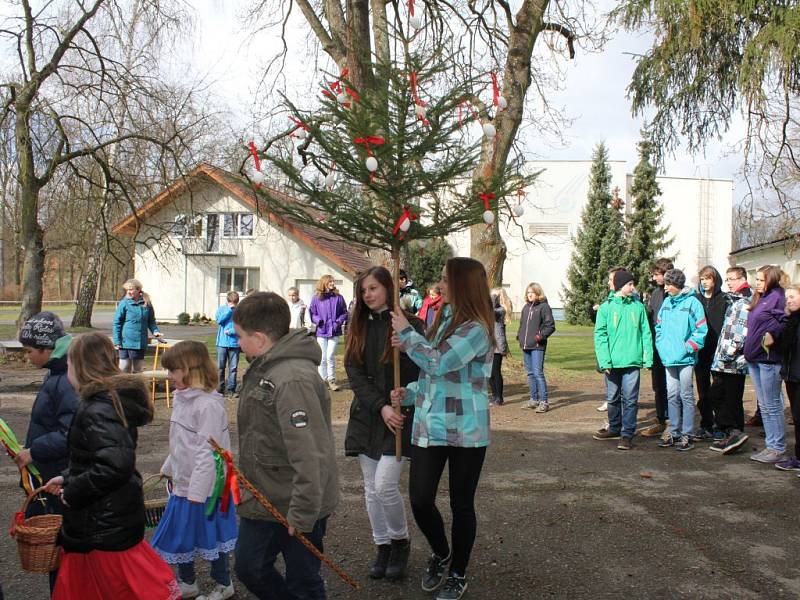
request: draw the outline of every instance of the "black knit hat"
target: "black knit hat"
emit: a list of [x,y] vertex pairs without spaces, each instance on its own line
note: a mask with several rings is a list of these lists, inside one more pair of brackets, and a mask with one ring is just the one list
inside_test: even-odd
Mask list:
[[614,273],[613,278],[614,291],[618,291],[625,285],[630,282],[634,281],[632,274],[626,270],[622,269]]
[[685,274],[679,269],[669,269],[664,275],[664,285],[672,285],[681,290],[685,286],[686,278]]
[[60,318],[52,312],[47,311],[38,313],[27,320],[21,328],[19,338],[20,343],[25,346],[41,349],[51,349],[55,347],[56,341],[65,335],[64,327]]

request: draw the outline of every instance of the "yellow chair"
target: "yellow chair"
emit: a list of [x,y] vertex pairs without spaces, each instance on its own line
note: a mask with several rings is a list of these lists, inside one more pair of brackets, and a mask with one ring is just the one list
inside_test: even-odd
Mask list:
[[156,339],[154,345],[154,354],[153,369],[141,372],[142,376],[151,380],[151,394],[155,403],[156,393],[156,386],[158,381],[165,381],[166,401],[167,408],[171,408],[170,384],[168,376],[168,371],[165,369],[160,369],[158,363],[160,351],[164,351],[172,345],[160,341]]

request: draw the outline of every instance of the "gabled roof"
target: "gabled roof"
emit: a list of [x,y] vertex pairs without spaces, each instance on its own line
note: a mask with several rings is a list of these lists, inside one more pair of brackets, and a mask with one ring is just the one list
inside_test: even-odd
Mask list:
[[[238,199],[251,206],[256,214],[295,237],[326,258],[345,272],[353,275],[370,267],[372,263],[363,250],[349,242],[332,234],[296,222],[266,210],[264,204],[246,179],[224,170],[201,162],[191,173],[175,181],[161,192],[149,200],[136,212],[114,226],[114,233],[133,236],[137,233],[142,222],[147,220],[167,206],[179,196],[188,190],[191,184],[207,179],[220,186]],[[269,188],[268,192],[273,196],[289,202],[296,202],[297,200],[282,192]]]

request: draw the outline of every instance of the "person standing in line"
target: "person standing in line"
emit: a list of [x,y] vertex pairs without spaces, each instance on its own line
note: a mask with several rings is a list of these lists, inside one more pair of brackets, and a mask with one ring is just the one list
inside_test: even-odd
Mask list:
[[782,357],[781,373],[789,399],[792,417],[794,424],[794,455],[786,458],[782,461],[775,463],[777,469],[787,471],[800,471],[800,284],[790,284],[785,288],[786,307],[788,314],[785,328],[779,340]]
[[306,312],[307,308],[305,304],[299,296],[299,291],[297,287],[290,287],[287,291],[287,299],[290,309],[291,318],[290,325],[290,329],[297,329],[306,326]]
[[235,290],[227,293],[226,304],[219,307],[215,315],[215,321],[218,325],[218,329],[216,341],[217,353],[218,383],[218,391],[221,395],[226,393],[226,380],[225,376],[226,366],[228,370],[227,387],[227,393],[233,395],[236,391],[238,366],[240,350],[237,336],[233,327],[232,317],[239,300],[239,295]]
[[[369,571],[370,578],[395,580],[404,577],[410,552],[410,541],[403,498],[400,489],[400,478],[407,460],[395,459],[395,433],[401,431],[403,457],[410,457],[410,426],[403,427],[404,423],[413,419],[414,407],[404,407],[398,416],[392,407],[389,394],[394,385],[390,311],[394,311],[394,284],[390,273],[385,267],[375,266],[363,272],[356,281],[355,305],[350,319],[344,363],[353,395],[345,439],[345,455],[357,457],[362,471],[367,511],[377,552]],[[400,382],[403,387],[418,378],[419,369],[404,353],[400,353]],[[412,324],[419,333],[424,333],[420,319],[412,319]]]
[[522,408],[534,409],[541,414],[549,411],[549,404],[547,384],[544,373],[544,362],[548,339],[556,330],[554,318],[543,289],[539,283],[533,282],[527,286],[525,296],[525,304],[522,308],[517,338],[523,353],[523,363],[527,376],[529,391],[529,400],[523,404]]
[[340,389],[336,382],[335,353],[339,338],[342,334],[342,329],[348,318],[347,306],[342,296],[338,291],[333,277],[328,274],[322,276],[317,283],[316,292],[309,307],[309,314],[311,321],[316,327],[315,336],[322,352],[322,356],[318,371],[321,378],[326,381],[331,391],[336,391]]
[[405,311],[413,315],[417,314],[423,303],[422,299],[419,292],[416,288],[413,281],[409,278],[405,270],[399,269],[399,291],[400,307]]
[[494,330],[496,342],[494,353],[490,385],[493,397],[491,401],[492,405],[500,406],[504,405],[504,383],[502,373],[502,363],[504,356],[508,355],[509,351],[506,333],[506,325],[511,322],[513,313],[513,306],[504,288],[492,289],[492,297],[495,317]]
[[699,280],[696,295],[703,307],[707,322],[708,330],[704,346],[700,350],[695,368],[695,375],[698,397],[698,407],[701,419],[699,427],[691,434],[695,441],[720,440],[726,438],[725,433],[714,429],[715,418],[712,401],[710,396],[711,376],[711,367],[725,316],[731,299],[722,291],[722,277],[713,266],[706,265],[699,272]]
[[743,355],[744,344],[747,334],[748,309],[752,298],[752,291],[747,281],[746,271],[741,267],[732,267],[726,270],[726,284],[729,290],[730,303],[726,312],[711,367],[712,382],[709,392],[714,411],[715,430],[724,432],[725,438],[714,440],[709,449],[728,455],[740,449],[749,438],[744,432],[745,423],[744,418],[743,398],[748,365]]
[[653,344],[644,305],[633,298],[634,288],[633,276],[625,269],[614,272],[614,295],[599,307],[594,334],[595,351],[599,367],[605,374],[609,400],[608,409],[608,426],[596,432],[592,438],[599,440],[620,440],[616,448],[630,451],[636,430],[640,376],[641,367],[651,368]]
[[781,392],[781,378],[780,374],[782,355],[774,340],[780,337],[786,322],[784,289],[780,286],[782,271],[778,266],[762,266],[756,273],[756,292],[750,305],[747,324],[748,334],[744,343],[744,354],[755,389],[766,436],[766,448],[760,452],[750,455],[750,459],[759,462],[774,464],[785,460],[785,433],[784,404]]
[[[668,418],[668,407],[666,377],[666,372],[656,347],[653,351],[653,366],[651,372],[651,382],[655,400],[657,422],[641,431],[641,435],[645,437],[653,437],[661,435],[666,431],[666,422]],[[655,285],[648,297],[646,305],[646,310],[653,340],[655,346],[655,324],[657,317],[665,298],[664,275],[667,271],[674,268],[673,262],[666,258],[659,258],[652,266],[651,272]]]
[[[433,550],[420,585],[424,591],[438,590],[436,600],[459,600],[468,588],[466,572],[477,531],[475,496],[489,440],[488,380],[490,376],[494,343],[494,318],[486,272],[480,261],[458,256],[448,260],[443,269],[440,286],[445,304],[427,339],[415,331],[402,313],[392,313],[393,346],[402,348],[420,368],[419,380],[390,393],[393,404],[416,405],[412,433],[412,457],[409,481],[410,504],[417,524]],[[451,544],[447,539],[443,519],[436,505],[436,496],[445,464],[449,467],[450,504],[452,512]]]
[[656,318],[656,347],[666,370],[669,411],[669,434],[659,443],[659,447],[674,447],[680,451],[687,451],[693,448],[691,435],[693,431],[695,407],[693,393],[692,373],[698,359],[698,353],[703,348],[708,329],[702,305],[691,288],[685,287],[686,279],[684,273],[676,268],[665,272],[664,279],[665,288],[667,295]]
[[428,331],[432,326],[437,314],[442,306],[443,302],[440,290],[438,283],[431,285],[419,311],[417,315],[425,325],[425,330]]
[[141,282],[135,279],[128,279],[123,286],[127,295],[118,304],[113,320],[112,337],[115,348],[119,351],[119,367],[122,372],[138,373],[142,371],[145,352],[148,346],[148,331],[152,332],[155,337],[162,337],[156,323],[154,310],[148,295],[143,293]]

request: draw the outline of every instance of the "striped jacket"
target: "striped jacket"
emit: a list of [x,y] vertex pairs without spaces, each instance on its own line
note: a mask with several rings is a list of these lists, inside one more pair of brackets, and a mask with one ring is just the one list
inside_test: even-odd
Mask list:
[[726,312],[711,367],[712,371],[732,374],[747,375],[748,370],[747,362],[744,357],[744,343],[747,336],[747,326],[749,305],[752,299],[752,291],[749,285],[745,285],[736,292],[728,294],[732,302]]
[[415,412],[412,431],[412,444],[422,447],[436,446],[483,447],[489,445],[489,405],[487,389],[493,360],[493,348],[486,330],[477,322],[467,322],[458,327],[444,341],[440,338],[453,318],[450,305],[445,305],[437,335],[430,341],[409,326],[398,334],[409,358],[421,368],[418,381],[410,383],[406,389],[404,404],[415,404]]

